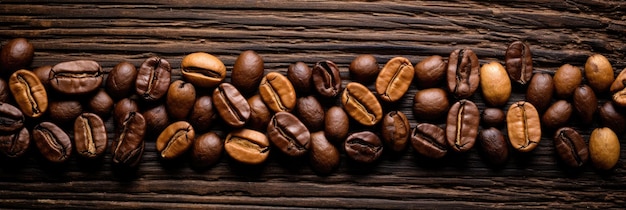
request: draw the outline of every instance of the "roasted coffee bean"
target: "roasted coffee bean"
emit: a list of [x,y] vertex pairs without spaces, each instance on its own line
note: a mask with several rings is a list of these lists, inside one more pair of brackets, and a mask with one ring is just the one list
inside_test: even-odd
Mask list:
[[624,68],[618,75],[615,79],[610,87],[610,91],[611,93],[615,93],[626,88],[626,68]]
[[470,49],[458,49],[451,53],[448,61],[447,76],[447,85],[449,92],[453,94],[455,97],[463,99],[472,96],[477,89],[480,82],[479,61],[475,53]]
[[196,87],[201,88],[212,88],[217,86],[225,79],[226,75],[226,68],[222,61],[216,57],[210,54],[202,52],[196,52],[185,56],[181,62],[181,70],[183,78],[187,81],[191,83]]
[[233,127],[241,127],[245,124],[248,119],[250,115],[250,107],[245,98],[241,94],[234,86],[229,83],[222,83],[214,90],[212,98],[213,100],[213,104],[218,113],[225,122],[229,125]]
[[109,73],[105,85],[106,90],[112,98],[118,100],[122,98],[128,97],[132,94],[135,89],[135,83],[137,78],[138,72],[133,64],[126,62],[119,62]]
[[541,139],[541,127],[539,114],[534,106],[530,103],[523,101],[519,101],[512,104],[508,110],[506,119],[507,123],[508,137],[511,144],[515,149],[521,152],[530,152],[538,145]]
[[53,66],[50,72],[49,81],[51,88],[60,93],[70,95],[79,95],[93,92],[99,88],[103,81],[103,74],[101,66],[96,61],[90,60],[74,60],[76,61],[71,61],[59,63]]
[[447,116],[446,133],[446,139],[449,146],[454,150],[458,152],[466,152],[474,146],[478,133],[478,129],[480,121],[480,114],[477,106],[473,102],[463,99],[454,104],[450,109]]
[[577,87],[582,83],[582,73],[580,69],[569,64],[565,64],[558,69],[557,70],[554,75],[554,89],[557,97],[562,98],[567,98],[571,96],[574,92]]
[[499,108],[485,108],[482,113],[481,116],[481,120],[483,124],[483,127],[495,127],[497,128],[502,126],[506,118],[503,110]]
[[571,115],[573,111],[573,107],[568,101],[564,100],[559,100],[550,106],[543,115],[541,119],[542,124],[548,128],[553,128],[553,129],[565,126],[569,120]]
[[285,154],[294,157],[303,156],[310,148],[310,133],[306,126],[295,116],[288,112],[277,112],[271,119],[267,129],[267,135],[270,141]]
[[417,85],[423,88],[430,88],[435,87],[444,79],[448,64],[444,61],[442,57],[438,55],[433,55],[423,60],[416,64],[414,68],[415,70],[415,76]]
[[349,115],[351,117],[358,122],[363,125],[372,126],[378,123],[382,118],[382,108],[375,95],[366,87],[359,83],[351,82],[347,84],[345,89],[342,94],[341,98],[341,102],[344,109]]
[[74,123],[74,145],[76,148],[76,152],[83,157],[88,158],[94,158],[98,157],[104,153],[108,144],[107,133],[105,124],[99,116],[93,113],[84,113],[77,117]]
[[136,101],[132,99],[128,98],[124,98],[116,103],[114,107],[113,114],[114,120],[115,118],[116,125],[121,125],[122,123],[125,119],[125,115],[131,112],[138,112],[139,109]]
[[595,111],[597,110],[598,102],[597,98],[594,92],[590,87],[586,85],[582,85],[577,88],[574,93],[573,99],[573,103],[579,117],[581,121],[585,124],[591,124],[592,122]]
[[156,148],[159,153],[159,157],[166,159],[173,159],[178,157],[185,153],[192,145],[195,138],[195,132],[192,126],[188,122],[184,121],[178,121],[168,126],[158,137],[156,143]]
[[347,137],[349,130],[349,119],[346,113],[341,107],[337,106],[333,106],[326,111],[325,115],[324,124],[325,124],[324,129],[324,133],[328,140],[335,142],[342,142]]
[[589,153],[592,162],[595,168],[603,170],[607,170],[613,168],[617,163],[619,159],[620,155],[620,143],[618,138],[616,134],[609,128],[603,127],[605,128],[597,128],[593,130],[590,136],[589,143]]
[[617,107],[615,107],[611,101],[607,101],[597,109],[602,125],[609,128],[618,134],[623,134],[626,129],[626,118],[624,115],[623,110],[621,110]]
[[400,111],[391,111],[386,114],[383,119],[381,131],[382,139],[388,148],[395,152],[399,152],[405,149],[409,138],[411,134],[411,130],[409,122],[405,114]]
[[192,166],[202,168],[210,166],[216,164],[219,160],[222,155],[224,148],[224,143],[220,137],[216,133],[212,132],[208,132],[195,138],[191,150]]
[[146,122],[144,118],[140,113],[132,111],[126,114],[123,118],[122,123],[117,126],[116,135],[111,145],[112,159],[113,163],[116,164],[129,167],[135,167],[140,161],[144,152],[145,144],[144,140],[146,128]]
[[313,96],[308,96],[304,97],[298,98],[295,111],[296,115],[305,126],[311,131],[318,131],[323,129],[325,116],[324,114],[324,110],[322,106],[317,99]]
[[81,103],[77,101],[71,100],[66,101],[50,101],[49,106],[48,116],[54,123],[58,123],[59,125],[63,126],[67,123],[73,122],[77,117],[83,113],[83,109]]
[[556,131],[554,138],[554,145],[558,155],[564,163],[571,167],[580,167],[588,160],[589,154],[588,146],[587,145],[580,134],[573,129],[568,127],[563,127]]
[[311,89],[311,83],[312,71],[306,63],[302,62],[298,62],[291,64],[288,68],[287,73],[287,77],[290,81],[297,92],[302,93],[309,93]]
[[339,72],[339,68],[332,61],[326,60],[317,62],[312,71],[312,79],[313,85],[316,90],[321,96],[329,98],[337,96],[341,90],[341,80]]
[[12,74],[9,80],[9,87],[16,102],[24,115],[29,117],[36,118],[42,115],[47,111],[48,105],[48,99],[46,90],[35,74],[30,71],[21,69],[17,71]]
[[72,144],[69,136],[60,128],[56,125],[50,122],[42,122],[33,128],[32,135],[33,140],[41,153],[48,161],[58,163],[66,161],[71,155],[72,149]]
[[170,120],[164,104],[159,104],[149,108],[142,112],[143,117],[146,122],[146,129],[147,127],[146,133],[149,135],[153,135],[154,138],[156,135],[161,133],[169,124]]
[[114,106],[114,102],[113,100],[107,93],[104,89],[101,89],[95,93],[87,102],[87,110],[103,118],[107,118],[110,114]]
[[257,90],[259,84],[263,77],[264,71],[264,62],[261,56],[260,56],[255,52],[251,50],[243,51],[236,60],[232,70],[231,77],[231,83],[239,90],[244,93],[251,93]]
[[486,160],[490,163],[494,165],[502,165],[508,158],[508,144],[504,136],[500,130],[496,128],[490,127],[492,128],[485,129],[480,132],[478,136],[479,145],[483,154],[484,154]]
[[[135,84],[136,93],[144,100],[149,102],[156,101],[162,98],[166,93],[169,87],[171,79],[171,68],[170,63],[166,60],[162,58],[158,57],[152,57],[145,60],[140,67],[137,74],[137,78]],[[183,76],[185,75],[183,70]]]
[[621,106],[622,107],[626,107],[626,88],[624,89],[619,91],[612,95],[612,101],[617,105]]
[[[204,131],[209,129],[212,125],[218,114],[217,114],[213,104],[211,96],[207,95],[203,95],[196,99],[190,114],[189,118],[189,123],[193,126],[196,131]],[[251,116],[252,118],[252,111]]]
[[598,54],[594,54],[589,57],[586,62],[584,70],[585,76],[589,85],[595,92],[600,93],[607,91],[613,82],[614,80],[614,74],[613,69],[610,63],[607,58],[602,55]]
[[350,64],[349,69],[350,77],[354,80],[363,84],[367,84],[371,82],[379,75],[380,69],[378,63],[376,59],[373,55],[366,54],[364,55],[360,55],[355,58]]
[[16,107],[10,104],[6,103],[0,102],[0,135],[8,134],[9,133],[13,133],[19,130],[24,127],[25,118],[22,112]]
[[270,151],[270,144],[268,139],[266,135],[260,132],[254,130],[246,129],[240,129],[229,133],[225,140],[224,147],[225,151],[230,157],[239,162],[253,165],[262,163],[266,160],[269,155]]
[[411,137],[411,141],[412,145],[416,152],[426,157],[434,159],[438,159],[443,157],[447,153],[448,149],[446,142],[446,134],[444,130],[436,125],[427,123],[420,123],[412,130]]
[[178,120],[182,120],[186,118],[189,114],[193,107],[196,100],[196,92],[194,87],[191,83],[187,83],[181,80],[177,80],[170,84],[167,94],[166,99],[166,105],[167,111],[173,119]]
[[339,152],[336,147],[327,140],[323,131],[319,131],[317,132],[311,133],[311,147],[309,155],[309,159],[311,167],[315,172],[322,174],[329,174],[339,166],[340,160],[340,156]]
[[377,92],[379,96],[383,101],[390,102],[394,102],[400,99],[405,94],[409,87],[413,79],[415,71],[411,62],[407,59],[403,57],[396,57],[389,60],[380,72],[376,80],[375,87]]
[[33,69],[33,73],[37,76],[42,84],[47,88],[51,87],[50,86],[50,76],[52,68],[52,66],[48,65],[44,66],[43,66]]
[[251,111],[250,117],[248,120],[247,125],[252,129],[263,132],[265,131],[270,120],[272,116],[272,114],[268,108],[262,100],[260,95],[257,94],[247,99],[248,104],[250,105]]
[[444,89],[438,88],[431,88],[427,89],[424,89],[416,92],[413,103],[413,110],[414,114],[418,119],[431,120],[435,119],[440,118],[445,115],[448,111],[450,106],[447,94]]
[[383,152],[383,145],[379,137],[375,134],[370,131],[361,131],[349,135],[346,140],[344,144],[344,148],[348,157],[358,162],[365,163],[371,163],[375,161],[380,157]]
[[516,41],[511,43],[507,49],[505,55],[506,69],[508,73],[511,80],[523,85],[530,81],[533,73],[533,69],[532,54],[529,46],[525,43],[521,41]]
[[23,127],[21,130],[8,134],[4,134],[0,135],[0,152],[6,156],[10,158],[17,158],[22,156],[28,150],[30,143],[31,136],[30,135],[27,128]]
[[526,101],[534,105],[539,112],[542,112],[546,110],[550,104],[553,94],[553,90],[555,85],[552,78],[549,74],[543,73],[536,73],[532,78],[528,86],[526,94]]
[[14,72],[19,69],[27,68],[32,63],[34,55],[34,48],[32,44],[28,40],[24,38],[16,38],[7,42],[2,48],[0,52],[0,68],[2,72],[8,75]]
[[291,83],[286,77],[281,74],[277,72],[270,72],[263,78],[260,84],[259,89],[259,93],[261,97],[270,110],[275,112],[286,111],[291,111],[295,107],[296,103],[296,94],[294,88]]
[[512,89],[510,80],[507,77],[507,73],[504,68],[500,63],[496,62],[492,62],[482,66],[480,69],[480,84],[482,92],[482,96],[486,104],[491,106],[498,107],[504,105],[508,100],[511,94],[511,89]]
[[8,84],[4,79],[0,78],[0,102],[4,103],[8,103],[10,99],[10,89]]

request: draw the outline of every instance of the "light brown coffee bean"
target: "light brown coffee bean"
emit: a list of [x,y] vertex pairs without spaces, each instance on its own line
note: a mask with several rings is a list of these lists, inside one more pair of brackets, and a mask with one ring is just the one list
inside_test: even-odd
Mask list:
[[239,129],[228,134],[225,140],[224,147],[225,150],[230,157],[237,161],[245,164],[249,164],[253,165],[262,163],[266,160],[269,155],[270,151],[270,144],[268,139],[265,134],[254,130],[246,129]]
[[574,92],[577,87],[582,83],[582,71],[577,67],[575,67],[569,64],[565,64],[555,71],[554,78],[554,88],[557,98],[567,98],[571,96]]
[[344,109],[348,114],[350,116],[358,122],[366,126],[372,126],[378,123],[382,118],[382,108],[376,97],[368,88],[360,84],[361,83],[350,82],[346,87],[343,93],[342,92],[341,102]]
[[508,76],[506,71],[503,66],[499,63],[495,62],[491,62],[482,66],[480,69],[480,84],[482,92],[482,96],[486,104],[496,107],[504,105],[508,100],[511,94],[511,81],[507,78]]
[[188,122],[182,121],[178,121],[170,125],[161,133],[157,139],[156,144],[156,148],[159,153],[160,157],[166,159],[173,159],[178,157],[185,153],[192,145],[195,138],[195,132],[192,126]]
[[48,105],[48,96],[46,89],[35,74],[30,71],[22,69],[17,71],[12,74],[9,80],[9,87],[15,100],[15,101],[25,116],[36,118],[41,116],[47,111]]
[[260,84],[259,89],[259,93],[261,97],[270,110],[276,112],[285,111],[289,112],[295,107],[296,103],[296,93],[291,83],[288,78],[277,72],[270,72],[263,78]]
[[476,141],[480,119],[480,114],[477,106],[473,102],[463,99],[454,104],[450,109],[447,117],[446,132],[446,137],[448,145],[454,150],[458,152],[465,152],[472,148]]
[[387,63],[382,69],[378,75],[375,85],[376,90],[379,96],[383,101],[390,102],[394,102],[400,99],[405,94],[409,87],[413,79],[414,75],[414,70],[413,66],[410,61],[406,58],[402,57],[397,57],[390,59]]
[[222,82],[226,76],[226,68],[222,61],[216,57],[210,54],[202,52],[196,52],[185,56],[181,62],[181,71],[183,78],[187,81],[191,83],[196,87],[203,88],[214,88]]
[[595,92],[600,93],[607,91],[613,82],[614,80],[614,74],[613,69],[610,63],[607,58],[599,54],[595,54],[590,56],[585,64],[585,70],[584,68],[585,77],[589,85]]
[[619,140],[617,136],[611,129],[605,127],[603,128],[597,128],[593,130],[590,136],[589,143],[589,153],[593,164],[597,169],[606,170],[613,168],[617,163],[619,159],[620,155],[620,144]]
[[507,113],[507,119],[506,117],[509,141],[515,149],[521,152],[529,152],[536,148],[541,139],[541,126],[539,114],[534,106],[530,103],[523,101],[519,101],[512,104]]

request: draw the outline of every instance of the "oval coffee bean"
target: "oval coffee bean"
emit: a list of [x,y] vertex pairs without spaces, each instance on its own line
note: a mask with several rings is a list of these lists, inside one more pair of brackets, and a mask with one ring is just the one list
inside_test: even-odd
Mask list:
[[95,93],[92,97],[88,99],[87,104],[87,110],[103,118],[107,118],[110,114],[114,106],[114,102],[112,98],[107,94],[105,90],[101,89]]
[[314,87],[319,94],[324,97],[328,98],[337,96],[341,90],[341,80],[339,72],[339,69],[334,62],[327,60],[317,62],[312,71],[312,80]]
[[202,168],[216,164],[219,160],[222,155],[224,148],[224,143],[220,137],[216,133],[212,132],[208,132],[195,138],[191,150],[192,166]]
[[213,103],[218,113],[225,122],[229,125],[233,127],[241,127],[245,124],[248,119],[250,115],[250,107],[245,98],[241,94],[234,86],[229,83],[222,83],[214,90],[212,100],[213,98]]
[[555,71],[554,78],[554,89],[557,97],[562,98],[567,98],[571,96],[579,85],[582,84],[582,71],[577,67],[575,67],[569,64],[565,64]]
[[450,109],[447,117],[446,132],[446,137],[448,145],[454,150],[458,152],[465,152],[472,148],[475,143],[478,133],[478,129],[480,121],[480,114],[477,106],[473,102],[463,99],[454,104]]
[[306,126],[295,116],[288,112],[277,112],[271,119],[267,129],[267,135],[269,139],[276,147],[289,156],[296,157],[306,154],[310,148],[310,133]]
[[611,101],[607,101],[597,109],[602,125],[609,128],[618,134],[623,134],[626,129],[626,118],[623,113],[624,111],[614,106]]
[[430,120],[437,119],[445,115],[448,111],[450,106],[447,94],[444,89],[438,88],[428,88],[416,92],[413,103],[413,111],[416,118],[421,119]]
[[414,75],[414,70],[413,66],[409,60],[403,57],[396,57],[391,59],[390,59],[380,72],[376,80],[375,87],[377,92],[379,96],[383,101],[390,102],[394,102],[400,99],[405,94],[409,87],[413,79]]
[[0,152],[6,156],[10,158],[17,158],[22,156],[28,149],[30,144],[31,138],[27,128],[23,127],[21,130],[14,132],[10,134],[6,134],[0,135]]
[[449,57],[447,72],[447,85],[449,92],[453,94],[457,98],[463,99],[469,97],[474,94],[478,87],[480,82],[479,61],[475,53],[470,49],[459,49],[452,52]]
[[0,133],[12,133],[17,131],[24,127],[25,119],[24,115],[18,108],[8,103],[0,102]]
[[583,85],[575,89],[573,100],[574,107],[581,121],[585,124],[591,124],[593,119],[594,114],[597,109],[598,101],[594,92],[588,85]]
[[32,44],[28,40],[24,38],[16,38],[12,39],[5,44],[0,52],[0,70],[7,75],[10,74],[19,69],[27,68],[32,62],[34,55],[34,48]]
[[614,80],[614,74],[613,69],[610,63],[607,58],[602,55],[598,54],[594,54],[589,57],[586,62],[584,70],[585,76],[589,85],[595,92],[600,93],[607,91],[613,82]]
[[298,98],[296,106],[295,113],[303,124],[311,131],[318,131],[323,129],[324,123],[324,110],[322,106],[319,102],[314,96],[310,95],[305,97]]
[[483,154],[484,154],[486,160],[490,163],[496,165],[502,165],[508,158],[508,144],[504,136],[500,130],[492,127],[491,128],[485,129],[480,132],[478,136],[479,145]]
[[158,137],[156,143],[156,147],[159,154],[161,158],[168,159],[173,159],[178,157],[185,153],[192,145],[195,137],[195,132],[192,126],[188,122],[182,121],[177,122],[173,123],[164,129]]
[[83,157],[88,158],[94,158],[98,157],[104,153],[108,144],[107,133],[105,124],[99,116],[93,113],[84,113],[77,117],[74,123],[74,145],[76,148],[76,152]]
[[312,71],[306,63],[302,62],[298,62],[291,64],[288,68],[287,73],[287,77],[290,81],[297,92],[302,93],[309,93],[311,89]]
[[310,164],[313,170],[318,173],[323,174],[329,174],[339,166],[340,160],[340,154],[336,147],[327,140],[323,131],[319,131],[317,132],[311,133],[311,147],[309,157]]
[[138,112],[133,111],[128,113],[124,116],[121,124],[117,128],[116,135],[112,142],[111,146],[112,160],[114,164],[130,167],[135,167],[140,161],[144,152],[145,144],[144,140],[146,128],[146,122],[144,117]]
[[445,76],[446,71],[448,65],[446,61],[444,61],[442,57],[438,55],[433,55],[423,60],[416,64],[414,68],[415,70],[415,76],[417,85],[423,88],[431,88],[435,87],[442,81]]
[[156,101],[162,98],[166,93],[169,87],[171,79],[171,67],[170,63],[166,60],[162,58],[158,57],[152,57],[145,60],[140,67],[137,74],[137,78],[135,83],[136,93],[145,101],[151,102]]
[[554,145],[558,155],[564,163],[571,167],[579,167],[583,165],[587,160],[589,156],[589,152],[588,147],[583,138],[580,134],[573,129],[568,127],[563,127],[556,131],[554,138]]
[[550,104],[552,98],[554,86],[555,86],[553,79],[549,74],[543,73],[536,73],[532,78],[527,88],[526,97],[526,101],[534,105],[539,112],[542,112],[546,110]]
[[603,128],[597,128],[593,130],[590,136],[589,143],[589,153],[593,164],[595,168],[603,170],[607,170],[613,168],[617,163],[619,159],[620,155],[620,144],[619,140],[617,136],[611,129],[605,127]]
[[131,112],[136,112],[139,110],[137,102],[135,100],[128,98],[124,98],[116,103],[114,107],[113,114],[113,118],[114,116],[116,125],[121,125],[125,119],[126,114],[130,113]]
[[342,94],[341,101],[343,107],[346,112],[355,120],[361,124],[367,126],[372,126],[378,123],[382,118],[382,108],[376,97],[368,88],[359,83],[351,82],[347,84],[345,89]]
[[96,61],[90,60],[78,60],[74,61],[71,61],[59,63],[52,67],[49,78],[51,88],[60,93],[70,95],[79,95],[93,92],[101,86],[103,79],[103,74],[101,66]]
[[277,72],[270,72],[263,78],[260,84],[259,89],[259,93],[261,97],[270,110],[275,112],[286,111],[291,111],[295,107],[296,103],[296,93],[290,81],[286,77],[281,74]]
[[264,62],[261,56],[252,50],[248,50],[241,53],[234,63],[233,68],[231,74],[231,83],[239,90],[244,93],[250,93],[257,90],[259,84],[263,77],[264,71]]
[[168,114],[175,120],[182,120],[186,118],[189,114],[196,100],[196,92],[194,87],[191,83],[187,83],[181,80],[176,80],[170,84],[165,101]]
[[60,128],[56,125],[50,122],[42,122],[33,128],[32,136],[33,140],[41,153],[48,161],[58,163],[66,161],[70,157],[72,150],[72,144],[69,136]]
[[611,93],[615,93],[626,88],[626,68],[624,68],[618,75],[613,82],[609,89]]
[[43,66],[39,67],[33,69],[33,73],[38,77],[40,81],[44,86],[47,90],[50,86],[50,73],[51,75],[52,66],[48,65]]
[[448,150],[446,142],[446,134],[444,130],[438,126],[433,124],[425,123],[420,123],[412,130],[411,137],[411,141],[412,145],[416,152],[428,158],[437,159],[441,158],[446,155]]
[[325,115],[324,124],[325,122],[324,129],[324,134],[326,135],[327,139],[336,143],[339,142],[343,142],[347,136],[349,131],[349,119],[346,113],[341,107],[337,106],[333,106],[326,111]]
[[367,84],[371,82],[379,75],[380,69],[378,63],[376,59],[373,55],[367,54],[365,55],[360,55],[355,58],[350,64],[349,69],[350,77],[359,82],[363,84]]
[[505,55],[506,69],[508,73],[511,80],[523,85],[527,83],[531,79],[533,72],[532,58],[532,54],[529,46],[525,43],[521,41],[516,41],[511,43],[507,49]]
[[262,100],[260,95],[257,94],[247,99],[248,104],[249,103],[251,110],[250,118],[246,124],[252,129],[263,132],[266,130],[272,116],[272,114],[268,108]]
[[542,124],[548,128],[557,128],[565,126],[569,120],[571,115],[573,111],[573,108],[571,104],[565,100],[559,100],[550,106],[543,115],[541,119]]
[[36,75],[30,71],[21,69],[17,71],[12,74],[9,80],[9,87],[16,102],[24,115],[29,117],[36,118],[42,115],[47,111],[48,105],[48,98],[47,93],[45,88]]
[[499,127],[504,123],[505,119],[505,115],[503,110],[499,108],[485,108],[482,113],[481,116],[481,120],[483,124],[483,127]]
[[138,73],[135,66],[133,64],[126,62],[120,62],[109,72],[105,85],[106,90],[112,98],[118,100],[122,98],[129,97],[133,92],[135,83]]
[[[212,97],[208,95],[204,95],[197,98],[193,106],[190,114],[188,118],[189,122],[194,128],[197,131],[204,131],[210,128],[217,117],[217,114],[212,101]],[[252,111],[250,117],[254,116]]]
[[166,110],[165,104],[158,104],[157,106],[151,107],[147,109],[141,113],[144,118],[146,122],[146,128],[147,128],[146,132],[148,135],[156,137],[156,135],[161,133],[169,124],[170,119]]
[[511,94],[511,83],[509,79],[507,79],[507,73],[504,68],[500,63],[496,62],[492,62],[484,65],[480,68],[480,83],[482,92],[482,96],[485,101],[488,105],[497,107],[506,104]]
[[201,88],[211,88],[215,87],[219,84],[225,79],[226,75],[226,68],[222,61],[216,57],[210,54],[202,52],[196,52],[185,56],[181,62],[181,71],[183,78],[187,81],[191,83],[196,87]]
[[383,119],[381,132],[382,138],[386,146],[395,152],[399,152],[405,149],[408,139],[411,134],[411,130],[409,122],[405,114],[400,111],[391,111],[385,115]]
[[79,101],[69,100],[66,101],[50,101],[49,106],[48,117],[53,121],[51,122],[57,123],[63,127],[66,123],[70,123],[73,121],[84,111],[81,104]]
[[266,160],[269,155],[270,151],[270,144],[265,134],[254,130],[246,129],[240,129],[229,133],[225,140],[224,147],[225,150],[230,157],[239,162],[253,165],[262,163]]
[[507,123],[508,137],[511,144],[515,149],[521,152],[528,152],[533,150],[539,143],[541,139],[541,127],[539,115],[535,107],[530,103],[523,101],[518,101],[510,106],[509,110],[508,110],[506,119]]
[[348,136],[344,144],[344,148],[348,157],[358,162],[365,163],[371,163],[377,160],[383,152],[383,146],[381,141],[379,137],[375,134],[369,131],[360,131],[352,134]]

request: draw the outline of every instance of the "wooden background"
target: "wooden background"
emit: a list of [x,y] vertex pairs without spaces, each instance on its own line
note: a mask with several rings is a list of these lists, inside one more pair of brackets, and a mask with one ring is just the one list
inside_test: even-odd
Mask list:
[[[553,72],[563,64],[568,63],[582,68],[587,57],[593,53],[601,53],[609,59],[617,73],[626,67],[626,1],[558,1],[540,0],[468,2],[464,1],[393,2],[365,1],[350,2],[304,1],[245,1],[153,0],[142,3],[129,0],[96,1],[90,0],[42,1],[1,0],[0,5],[0,43],[16,37],[27,37],[37,49],[33,67],[80,59],[97,60],[108,73],[117,62],[128,61],[138,66],[148,57],[159,54],[173,65],[175,79],[180,78],[180,60],[187,54],[198,51],[208,52],[220,58],[230,70],[240,52],[253,49],[264,58],[267,71],[285,71],[289,64],[299,61],[312,65],[323,58],[335,61],[340,67],[345,84],[350,78],[346,67],[359,54],[373,54],[382,66],[391,57],[404,56],[416,63],[428,56],[437,54],[446,58],[455,49],[468,47],[474,50],[483,64],[494,59],[503,63],[506,46],[516,40],[525,40],[532,48],[535,70]],[[0,163],[0,208],[187,208],[191,209],[212,208],[420,208],[617,208],[626,206],[626,143],[621,135],[621,157],[614,171],[596,171],[589,164],[578,170],[569,169],[557,160],[551,139],[552,133],[545,131],[539,147],[529,154],[513,153],[505,166],[495,168],[486,164],[476,148],[465,154],[448,154],[444,159],[433,161],[416,155],[412,148],[398,155],[386,152],[380,161],[371,165],[355,164],[342,155],[340,168],[329,176],[318,176],[309,168],[307,159],[291,160],[274,151],[266,165],[251,167],[237,164],[225,155],[217,165],[204,170],[192,170],[187,159],[166,162],[158,159],[153,138],[148,140],[142,162],[136,171],[113,171],[109,154],[97,161],[84,161],[74,157],[66,164],[53,165],[43,160],[35,149],[22,159],[3,159]],[[410,108],[417,87],[413,85],[398,106],[415,126],[417,122]],[[508,104],[524,98],[524,89],[517,87]],[[574,125],[587,138],[592,128],[600,126],[583,127]],[[478,93],[472,98],[482,110],[484,106]],[[386,104],[385,111],[396,108]],[[110,118],[106,125],[113,131]],[[601,94],[600,101],[609,98]],[[214,128],[222,134],[224,129]]]

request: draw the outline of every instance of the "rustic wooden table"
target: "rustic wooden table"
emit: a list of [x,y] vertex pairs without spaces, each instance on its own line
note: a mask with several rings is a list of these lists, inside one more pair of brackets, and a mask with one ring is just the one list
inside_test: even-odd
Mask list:
[[[403,2],[251,1],[152,0],[140,3],[130,0],[95,1],[91,0],[0,1],[0,43],[16,37],[27,37],[37,49],[32,67],[79,59],[91,59],[99,62],[108,73],[117,62],[128,61],[138,66],[149,56],[158,55],[169,60],[174,69],[174,78],[180,78],[180,63],[183,56],[196,51],[208,52],[222,59],[230,71],[238,54],[245,50],[254,50],[264,58],[267,71],[285,72],[289,64],[299,61],[312,65],[323,58],[335,61],[340,67],[345,84],[349,80],[348,65],[358,54],[374,54],[381,66],[390,58],[403,55],[415,63],[430,55],[448,56],[455,49],[469,47],[475,51],[483,64],[494,59],[503,63],[506,46],[516,40],[524,40],[531,45],[536,70],[554,72],[560,65],[568,63],[582,68],[587,57],[593,53],[601,53],[609,59],[617,73],[626,67],[626,1],[549,1],[543,0],[467,2],[463,1]],[[237,164],[225,155],[217,165],[204,170],[192,170],[187,158],[171,162],[158,160],[154,140],[148,138],[142,162],[136,171],[113,171],[109,154],[97,161],[84,161],[74,157],[64,164],[53,165],[43,160],[36,150],[32,150],[22,159],[3,159],[0,163],[0,208],[189,208],[409,208],[622,208],[626,206],[626,144],[622,135],[621,156],[615,170],[597,171],[588,164],[579,170],[569,169],[557,160],[550,133],[545,132],[539,147],[529,154],[513,153],[505,166],[496,168],[488,166],[475,148],[465,154],[449,154],[441,160],[432,161],[416,155],[411,147],[401,154],[384,153],[381,161],[371,165],[354,164],[343,155],[339,169],[328,176],[317,176],[308,166],[306,159],[291,160],[275,152],[264,166],[252,167]],[[414,126],[418,121],[411,112],[412,99],[417,89],[414,84],[397,107],[407,115]],[[516,87],[508,104],[524,98],[524,90]],[[583,127],[573,121],[573,125],[587,138],[592,129],[599,126]],[[471,98],[483,109],[480,93]],[[112,118],[106,122],[112,139]],[[224,129],[218,126],[213,129],[224,135]],[[600,95],[601,102],[608,99],[608,95]],[[385,110],[397,108],[386,105]]]

